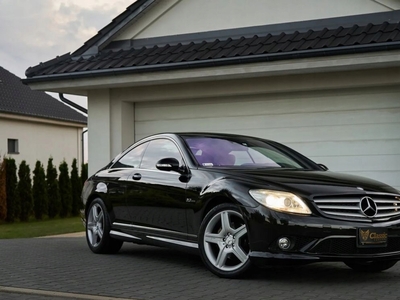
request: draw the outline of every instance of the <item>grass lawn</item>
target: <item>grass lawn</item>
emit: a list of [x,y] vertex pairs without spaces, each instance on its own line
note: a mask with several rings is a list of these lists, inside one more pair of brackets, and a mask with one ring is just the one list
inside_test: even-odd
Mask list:
[[25,222],[7,223],[0,224],[0,239],[25,238],[37,237],[44,236],[61,234],[79,232],[84,231],[84,227],[81,221],[80,217],[72,217],[74,218],[57,219],[38,221]]

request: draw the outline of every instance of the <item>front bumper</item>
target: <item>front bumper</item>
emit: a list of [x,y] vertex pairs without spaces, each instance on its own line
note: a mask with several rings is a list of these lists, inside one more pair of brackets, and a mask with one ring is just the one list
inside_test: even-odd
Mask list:
[[[243,214],[247,220],[249,241],[251,250],[250,259],[256,264],[262,266],[268,264],[290,262],[308,263],[322,261],[344,261],[357,260],[361,261],[380,260],[400,260],[400,220],[375,223],[358,222],[330,219],[319,216],[305,216],[293,215],[275,212],[261,206],[255,208],[245,208]],[[368,230],[368,228],[372,229],[383,228],[387,231],[387,243],[382,245],[359,246],[358,229]],[[278,240],[283,237],[290,239],[291,245],[288,250],[279,249]]]

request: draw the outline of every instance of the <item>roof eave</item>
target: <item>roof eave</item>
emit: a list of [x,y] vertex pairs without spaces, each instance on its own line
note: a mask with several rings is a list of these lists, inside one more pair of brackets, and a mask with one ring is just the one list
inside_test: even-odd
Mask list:
[[311,50],[284,52],[269,54],[245,56],[241,56],[229,58],[214,59],[177,63],[173,63],[128,67],[116,69],[108,69],[60,74],[45,75],[22,79],[23,84],[27,84],[53,81],[99,77],[151,72],[176,70],[211,67],[266,62],[306,58],[312,58],[353,54],[360,54],[364,53],[394,50],[400,49],[400,42],[388,42],[390,43],[371,44],[354,46],[327,48]]

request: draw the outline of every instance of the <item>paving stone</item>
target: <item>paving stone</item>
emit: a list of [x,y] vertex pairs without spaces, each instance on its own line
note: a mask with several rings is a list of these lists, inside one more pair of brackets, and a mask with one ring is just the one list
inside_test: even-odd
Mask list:
[[[161,248],[136,245],[126,243],[117,255],[96,255],[89,250],[83,237],[71,238],[26,239],[0,240],[0,286],[33,289],[71,293],[137,299],[186,299],[190,300],[227,298],[231,300],[238,299],[289,299],[293,300],[308,299],[333,299],[338,300],[369,299],[398,299],[398,282],[400,282],[400,263],[388,271],[375,274],[367,274],[354,272],[341,263],[323,263],[300,266],[271,267],[264,269],[255,269],[247,278],[234,280],[218,278],[206,270],[198,256]],[[26,295],[0,292],[0,300],[12,300],[17,299],[48,300],[46,296]]]

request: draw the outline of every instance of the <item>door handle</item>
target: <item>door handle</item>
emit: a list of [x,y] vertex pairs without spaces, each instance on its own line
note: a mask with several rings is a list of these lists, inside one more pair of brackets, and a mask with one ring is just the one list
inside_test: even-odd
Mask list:
[[140,180],[142,176],[141,175],[140,173],[136,173],[131,177],[135,180]]

